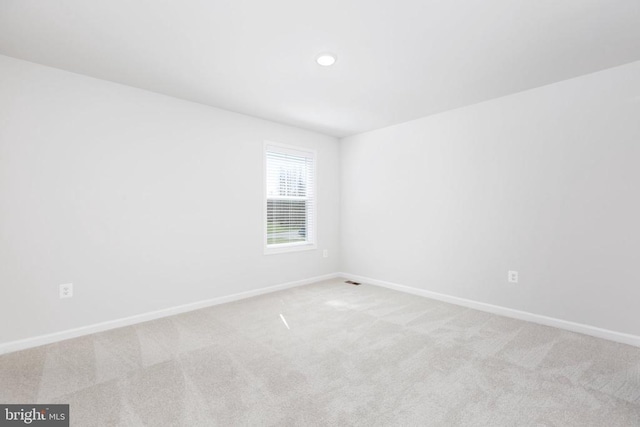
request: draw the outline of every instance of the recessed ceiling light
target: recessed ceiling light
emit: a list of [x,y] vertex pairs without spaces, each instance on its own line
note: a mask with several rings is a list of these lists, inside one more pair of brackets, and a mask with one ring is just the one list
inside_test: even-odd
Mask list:
[[319,54],[316,58],[316,61],[319,65],[324,66],[329,66],[333,65],[336,61],[337,60],[336,55],[329,53],[321,53],[323,54]]

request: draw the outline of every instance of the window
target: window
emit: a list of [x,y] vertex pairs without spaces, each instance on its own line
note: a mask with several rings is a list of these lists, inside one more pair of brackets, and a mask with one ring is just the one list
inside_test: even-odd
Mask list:
[[315,249],[315,214],[316,210],[315,187],[315,152],[288,146],[266,142],[265,147],[265,253],[274,253],[308,249]]

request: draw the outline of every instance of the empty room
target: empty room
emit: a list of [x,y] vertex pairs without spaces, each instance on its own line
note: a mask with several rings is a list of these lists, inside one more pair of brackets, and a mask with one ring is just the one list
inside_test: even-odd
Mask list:
[[312,1],[204,0],[162,1],[0,0],[0,426],[640,426],[640,0],[397,0]]

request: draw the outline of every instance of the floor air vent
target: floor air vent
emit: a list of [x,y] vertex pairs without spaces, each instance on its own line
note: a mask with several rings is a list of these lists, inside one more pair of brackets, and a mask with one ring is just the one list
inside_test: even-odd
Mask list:
[[353,285],[360,285],[361,283],[349,280],[348,280],[346,281],[345,282],[345,283]]

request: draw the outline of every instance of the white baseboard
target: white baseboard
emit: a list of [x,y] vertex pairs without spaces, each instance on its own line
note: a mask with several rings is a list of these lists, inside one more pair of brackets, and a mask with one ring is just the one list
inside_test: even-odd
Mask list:
[[494,314],[558,328],[613,341],[638,347],[640,347],[640,336],[623,333],[578,323],[509,308],[448,295],[425,290],[347,273],[338,273],[338,276],[359,282],[383,287],[399,291],[429,298]]
[[239,293],[196,302],[168,308],[123,318],[99,323],[49,334],[0,344],[0,355],[82,336],[90,334],[131,325],[212,306],[248,298],[277,291],[313,283],[338,277],[337,273],[324,275]]
[[0,355],[90,334],[144,322],[247,298],[339,277],[433,299],[499,315],[567,330],[634,346],[640,347],[640,336],[618,332],[578,323],[508,308],[407,286],[348,273],[333,273],[230,295],[178,306],[77,328],[20,340],[0,344]]

